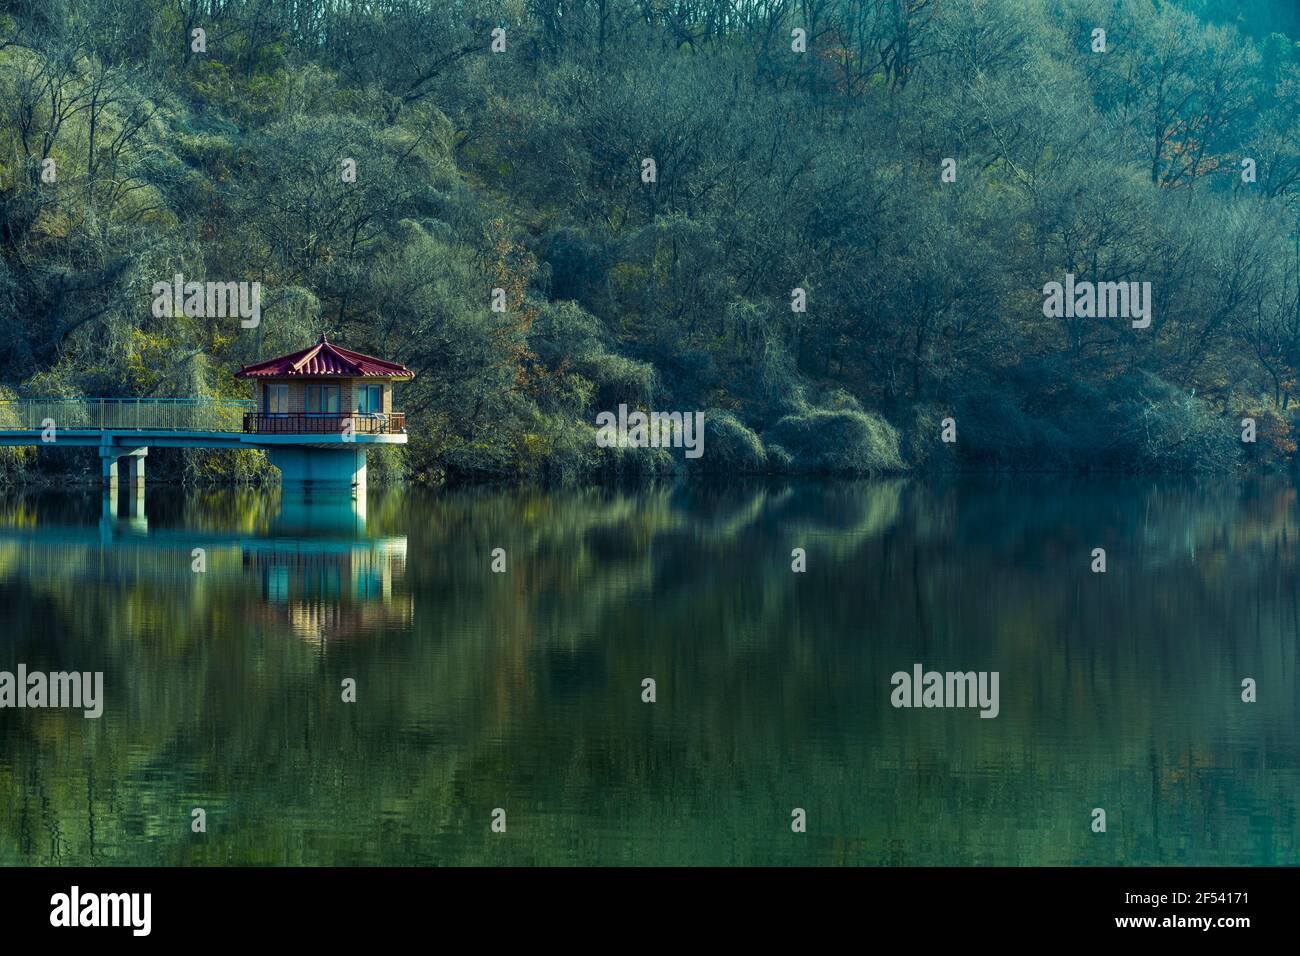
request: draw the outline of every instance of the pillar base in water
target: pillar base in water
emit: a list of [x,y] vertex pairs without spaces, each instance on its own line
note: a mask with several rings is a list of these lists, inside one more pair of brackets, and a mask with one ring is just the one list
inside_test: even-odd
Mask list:
[[366,488],[366,453],[364,449],[354,448],[343,450],[311,448],[274,447],[267,450],[270,462],[281,472],[282,487],[294,492],[303,490],[364,493]]

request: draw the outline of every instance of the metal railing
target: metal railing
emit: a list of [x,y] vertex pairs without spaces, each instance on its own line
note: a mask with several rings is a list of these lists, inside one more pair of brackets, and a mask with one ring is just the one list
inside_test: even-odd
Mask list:
[[253,401],[191,398],[30,398],[0,401],[0,430],[43,430],[51,422],[59,429],[159,430],[225,432],[240,432],[245,416],[257,406]]
[[342,434],[351,422],[353,434],[398,434],[406,431],[405,413],[364,413],[358,412],[346,414],[326,413],[263,413],[249,412],[244,415],[243,429],[246,433],[269,434]]

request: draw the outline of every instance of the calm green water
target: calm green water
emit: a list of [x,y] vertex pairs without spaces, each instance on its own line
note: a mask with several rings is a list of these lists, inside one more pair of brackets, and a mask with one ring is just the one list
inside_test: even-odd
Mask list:
[[[1287,483],[1048,482],[668,485],[630,490],[372,491],[364,508],[282,501],[277,492],[188,493],[151,488],[142,514],[106,513],[98,496],[8,497],[0,508],[0,669],[104,671],[104,715],[96,721],[66,710],[0,709],[0,862],[8,864],[770,864],[1300,864],[1300,619],[1295,488]],[[890,707],[890,675],[917,662],[929,669],[999,671],[1000,715]],[[1107,573],[1090,573],[1092,548],[1107,548]],[[490,573],[492,548],[507,549],[507,573]],[[1258,703],[1241,702],[1241,678],[1258,681]],[[206,808],[207,833],[191,833],[191,808]],[[807,549],[807,573],[791,573],[793,547]],[[1092,808],[1107,809],[1107,833],[1091,832]],[[642,678],[657,680],[657,703],[641,702]],[[794,807],[807,811],[807,833],[790,832]],[[357,702],[341,701],[343,679],[356,679]],[[489,829],[496,807],[506,809],[506,833]],[[192,548],[205,549],[206,572],[192,571]]]

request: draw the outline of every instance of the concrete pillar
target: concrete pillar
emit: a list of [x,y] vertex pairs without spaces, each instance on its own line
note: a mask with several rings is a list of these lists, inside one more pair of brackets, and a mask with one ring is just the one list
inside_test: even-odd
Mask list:
[[100,451],[102,472],[102,483],[104,488],[110,490],[115,494],[118,488],[118,466],[117,449],[101,447]]
[[145,486],[145,459],[148,451],[147,447],[133,450],[128,456],[128,462],[129,470],[128,474],[129,486],[135,495],[143,496]]
[[366,451],[360,448],[336,449],[284,446],[272,446],[267,449],[269,460],[281,473],[282,489],[293,492],[308,490],[336,493],[365,493],[366,479]]

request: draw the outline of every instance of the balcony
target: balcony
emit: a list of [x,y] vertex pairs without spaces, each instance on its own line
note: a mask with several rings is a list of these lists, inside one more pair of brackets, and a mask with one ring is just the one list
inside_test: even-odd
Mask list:
[[400,412],[335,414],[331,413],[257,413],[251,412],[244,415],[243,432],[251,434],[342,434],[350,421],[354,434],[402,434],[406,432],[405,414]]

